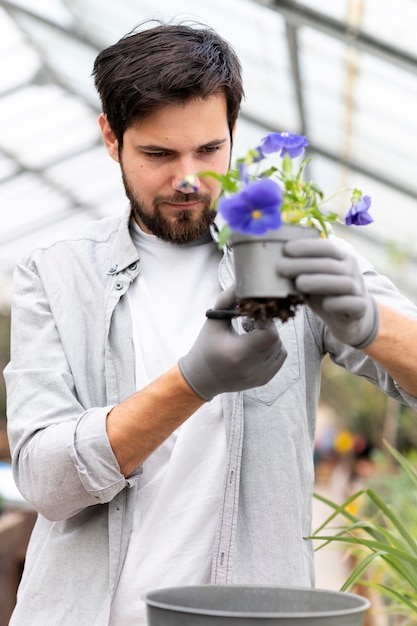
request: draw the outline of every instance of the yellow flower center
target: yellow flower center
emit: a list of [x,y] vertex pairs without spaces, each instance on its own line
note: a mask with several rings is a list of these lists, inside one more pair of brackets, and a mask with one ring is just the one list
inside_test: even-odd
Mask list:
[[262,217],[262,211],[257,209],[253,211],[252,212],[252,216],[254,220],[258,219]]

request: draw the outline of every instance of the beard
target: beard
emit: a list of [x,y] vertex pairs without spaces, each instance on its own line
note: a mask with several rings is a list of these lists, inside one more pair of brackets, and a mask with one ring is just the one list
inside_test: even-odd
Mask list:
[[[183,244],[189,243],[198,239],[205,233],[214,220],[216,213],[212,208],[212,197],[208,194],[188,193],[175,192],[170,196],[156,195],[150,212],[145,205],[133,191],[127,180],[122,166],[122,177],[126,195],[129,201],[135,219],[157,237],[162,240],[170,243]],[[174,218],[168,219],[161,212],[160,205],[164,203],[182,203],[185,202],[199,202],[203,204],[203,211],[196,217],[191,210],[178,211]]]

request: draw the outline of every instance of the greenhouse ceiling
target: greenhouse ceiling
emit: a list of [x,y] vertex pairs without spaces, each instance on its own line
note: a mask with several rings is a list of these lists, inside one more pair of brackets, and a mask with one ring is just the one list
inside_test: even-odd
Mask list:
[[286,130],[306,134],[310,142],[309,176],[329,195],[342,187],[359,187],[372,197],[374,223],[365,229],[337,228],[337,233],[350,241],[417,301],[417,208],[417,114],[417,37],[417,1],[408,0],[311,0],[307,2],[268,0],[50,0],[0,0],[1,63],[0,80],[0,290],[3,305],[9,301],[11,272],[17,260],[27,249],[56,238],[90,219],[121,213],[126,204],[117,165],[109,158],[102,145],[97,122],[99,104],[90,75],[97,52],[118,39],[148,18],[197,20],[211,26],[232,43],[242,60],[246,93],[235,146],[235,155],[257,143],[266,132]]

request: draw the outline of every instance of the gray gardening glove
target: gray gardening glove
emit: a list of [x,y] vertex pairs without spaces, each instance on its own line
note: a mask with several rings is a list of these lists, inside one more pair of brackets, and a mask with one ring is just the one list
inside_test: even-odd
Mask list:
[[357,261],[354,256],[328,239],[296,239],[286,243],[284,247],[284,256],[277,266],[277,271],[281,275],[294,280],[297,288],[306,298],[307,304],[325,323],[336,339],[346,344],[359,349],[367,347],[375,338],[379,328],[379,316],[376,302],[368,293]]
[[[210,401],[215,395],[225,392],[239,391],[264,385],[280,370],[287,356],[287,352],[280,339],[277,329],[272,322],[263,328],[255,328],[251,333],[239,334],[233,329],[230,319],[208,319],[204,324],[195,342],[188,353],[180,358],[178,362],[181,372],[188,383],[197,394],[206,401]],[[216,309],[232,308],[235,303],[234,288],[227,290],[220,295],[215,304]]]

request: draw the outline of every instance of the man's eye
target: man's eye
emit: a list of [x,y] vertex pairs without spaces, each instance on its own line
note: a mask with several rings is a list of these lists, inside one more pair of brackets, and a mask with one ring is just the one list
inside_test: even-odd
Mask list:
[[147,152],[146,155],[147,156],[152,159],[160,159],[165,157],[168,156],[168,153],[164,151],[161,151],[157,152]]
[[204,148],[204,152],[209,153],[214,153],[218,151],[219,151],[221,146],[217,145],[213,146],[208,146]]

